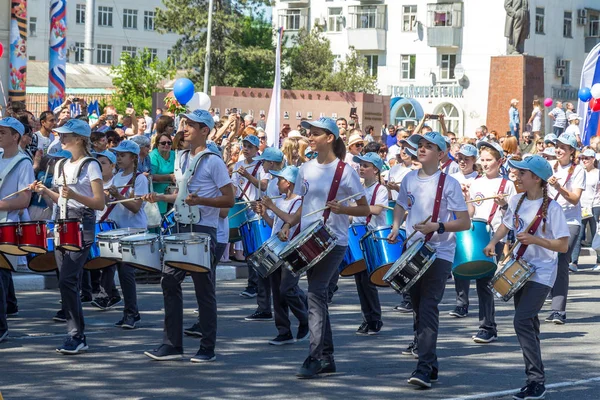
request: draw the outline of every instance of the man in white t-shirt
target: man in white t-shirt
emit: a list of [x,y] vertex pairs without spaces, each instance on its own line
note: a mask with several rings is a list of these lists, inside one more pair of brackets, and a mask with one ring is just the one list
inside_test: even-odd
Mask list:
[[53,113],[49,111],[43,111],[40,116],[40,122],[41,126],[39,131],[35,132],[37,139],[38,150],[43,150],[44,154],[48,153],[48,149],[50,145],[54,140],[55,136],[52,132],[56,125],[56,119]]
[[579,127],[580,121],[583,119],[577,115],[579,114],[573,113],[571,113],[568,117],[568,125],[564,133],[569,133],[575,136],[579,147],[580,146],[582,145],[581,138],[581,132]]

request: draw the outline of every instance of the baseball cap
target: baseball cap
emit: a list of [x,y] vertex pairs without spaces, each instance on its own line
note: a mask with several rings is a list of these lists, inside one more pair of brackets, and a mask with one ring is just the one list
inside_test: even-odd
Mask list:
[[260,156],[254,157],[253,160],[259,161],[263,161],[282,162],[283,160],[284,155],[283,155],[282,151],[274,147],[267,147]]
[[544,143],[546,144],[551,143],[556,144],[557,138],[557,137],[554,133],[550,133],[550,134],[545,135],[544,139]]
[[82,120],[76,119],[70,119],[62,126],[53,130],[58,133],[71,133],[85,137],[90,137],[91,133],[91,129],[88,123]]
[[542,153],[543,155],[555,157],[556,156],[555,149],[554,147],[546,147]]
[[21,137],[25,132],[25,128],[23,124],[18,120],[16,118],[10,117],[5,117],[7,118],[0,119],[0,126],[11,128],[18,132]]
[[431,131],[423,135],[415,134],[417,135],[411,135],[408,139],[413,145],[416,149],[420,140],[424,139],[438,146],[441,151],[446,151],[447,147],[446,141],[442,135],[438,132]]
[[468,157],[477,157],[478,155],[478,149],[474,146],[470,144],[465,144],[460,147],[460,149],[458,153]]
[[552,168],[548,162],[542,157],[538,155],[533,155],[521,161],[516,161],[511,158],[508,162],[510,167],[519,169],[524,170],[528,170],[542,179],[542,180],[547,181],[553,174]]
[[578,147],[576,138],[573,134],[569,133],[564,133],[559,136],[557,140],[562,143],[570,146],[575,149],[579,148]]
[[500,153],[500,157],[504,159],[504,152],[501,146],[497,143],[483,140],[477,143],[477,149],[481,150],[482,147],[486,147],[494,149]]
[[116,147],[111,149],[112,151],[117,152],[127,152],[132,153],[136,155],[139,155],[140,149],[139,145],[136,143],[130,140],[124,140]]
[[269,173],[273,176],[279,177],[284,179],[293,184],[295,184],[299,171],[299,168],[295,166],[287,166],[281,170],[277,171],[269,171]]
[[582,120],[582,118],[576,113],[571,113],[568,117],[568,121],[572,121],[577,119]]
[[184,117],[192,121],[203,124],[212,129],[214,128],[214,124],[215,122],[212,115],[208,111],[204,110],[197,109],[189,113],[185,113],[179,114],[180,117]]
[[404,144],[408,146],[412,149],[415,149],[415,144],[410,142],[410,141],[406,139],[403,139],[399,141],[400,144]]
[[589,148],[585,150],[580,154],[580,156],[589,157],[596,157],[596,152],[593,150]]
[[[107,150],[102,151],[104,152],[95,152],[91,153],[97,158],[100,156],[102,156],[108,158],[111,163],[114,164],[117,162],[115,154],[111,151]],[[52,156],[56,156],[57,152],[56,154]]]
[[206,142],[207,149],[214,153],[215,153],[221,156],[222,154],[222,153],[217,144],[213,141],[210,140]]
[[383,164],[384,165],[383,161],[379,155],[377,153],[373,152],[369,152],[364,155],[359,155],[353,156],[353,161],[357,163],[360,163],[361,161],[370,163],[373,164],[380,172],[383,168]]
[[414,157],[418,157],[417,152],[417,150],[412,148],[413,147],[408,147],[404,148],[404,150],[409,156]]
[[336,123],[333,119],[327,117],[323,117],[318,120],[314,121],[303,121],[301,124],[302,127],[306,129],[310,129],[313,127],[320,128],[330,132],[337,138],[339,138],[339,129]]
[[301,133],[297,130],[293,130],[288,133],[288,138],[301,138],[303,137]]
[[58,151],[53,153],[48,153],[49,158],[50,157],[59,158],[71,158],[72,156],[72,155],[69,151],[61,149],[61,150]]
[[260,140],[257,136],[253,135],[247,135],[243,140],[253,145],[258,148],[260,145]]

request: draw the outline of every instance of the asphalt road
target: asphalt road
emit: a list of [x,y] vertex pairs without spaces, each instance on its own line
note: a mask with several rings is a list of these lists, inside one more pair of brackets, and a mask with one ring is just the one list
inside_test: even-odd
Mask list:
[[[418,390],[405,383],[416,365],[416,359],[399,354],[412,338],[412,316],[391,310],[401,299],[390,289],[380,289],[384,326],[380,336],[360,337],[354,333],[361,321],[360,309],[353,279],[340,279],[340,288],[330,308],[335,342],[338,373],[310,381],[295,379],[295,373],[307,355],[307,342],[278,347],[268,345],[267,341],[277,335],[273,322],[247,322],[242,319],[256,310],[255,299],[241,299],[238,294],[246,284],[241,280],[218,283],[219,331],[216,362],[199,365],[188,361],[156,362],[144,357],[143,352],[160,344],[163,317],[160,285],[139,285],[138,292],[142,321],[139,330],[125,331],[112,326],[120,317],[121,309],[103,312],[88,306],[84,308],[90,349],[86,354],[67,356],[57,354],[54,349],[64,338],[66,325],[50,321],[58,307],[58,292],[54,290],[17,293],[21,312],[18,317],[9,320],[10,338],[0,345],[0,390],[5,399],[31,398],[107,399],[186,398],[217,399],[285,399],[294,398],[327,399],[387,399],[510,398],[507,392],[521,387],[525,379],[522,355],[512,326],[513,304],[498,301],[496,310],[500,341],[487,345],[474,344],[470,338],[478,327],[476,295],[472,284],[470,315],[462,320],[447,315],[454,306],[454,285],[449,281],[440,310],[440,334],[438,344],[440,379],[430,391]],[[571,276],[571,289],[568,307],[568,323],[564,326],[542,323],[542,347],[549,389],[547,399],[600,399],[600,332],[599,299],[600,273],[591,272],[592,257],[585,257],[580,272]],[[184,284],[186,327],[194,322],[194,300],[191,284]],[[195,354],[199,344],[197,339],[185,338],[184,345],[187,359]],[[546,305],[540,316],[545,318],[549,310]]]

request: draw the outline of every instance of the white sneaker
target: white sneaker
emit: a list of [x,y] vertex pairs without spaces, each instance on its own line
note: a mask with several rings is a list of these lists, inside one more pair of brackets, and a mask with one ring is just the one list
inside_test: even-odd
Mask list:
[[595,266],[592,270],[593,271],[600,271],[600,264],[599,264]]
[[576,264],[571,263],[570,265],[569,263],[569,270],[572,272],[577,272],[578,270],[578,268]]

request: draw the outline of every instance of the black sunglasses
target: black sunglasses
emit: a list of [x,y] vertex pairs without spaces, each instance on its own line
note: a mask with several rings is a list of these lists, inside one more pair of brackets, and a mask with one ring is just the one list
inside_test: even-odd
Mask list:
[[170,141],[163,141],[159,142],[159,144],[164,146],[167,145],[172,145],[172,142]]

